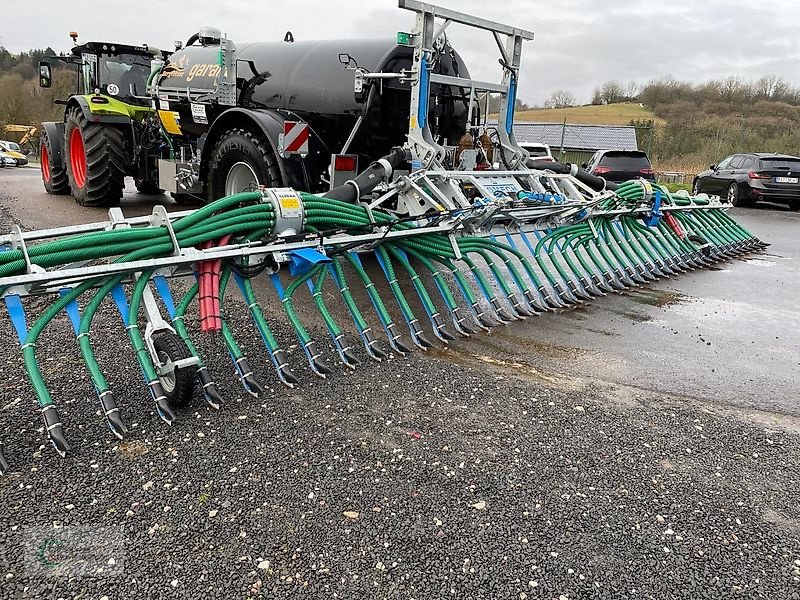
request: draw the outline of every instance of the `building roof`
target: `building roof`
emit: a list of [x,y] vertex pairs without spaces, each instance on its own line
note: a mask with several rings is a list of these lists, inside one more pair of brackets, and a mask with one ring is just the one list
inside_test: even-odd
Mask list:
[[636,129],[632,126],[622,126],[604,125],[545,123],[520,121],[514,123],[514,133],[518,143],[545,143],[554,148],[560,148],[562,144],[562,128],[563,130],[563,144],[565,149],[594,150],[606,149],[637,150]]

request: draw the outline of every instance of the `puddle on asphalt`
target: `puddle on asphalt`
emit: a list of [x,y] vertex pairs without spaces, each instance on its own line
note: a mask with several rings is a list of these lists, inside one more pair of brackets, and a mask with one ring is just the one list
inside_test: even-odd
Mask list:
[[653,316],[633,311],[624,310],[620,310],[609,308],[608,310],[613,313],[629,319],[634,322],[641,323],[648,322],[653,320]]
[[481,353],[471,352],[466,349],[450,346],[441,348],[435,348],[428,350],[428,355],[442,359],[457,365],[468,366],[475,366],[476,361],[492,367],[493,369],[558,387],[560,389],[578,389],[583,387],[583,382],[576,378],[547,373],[525,362],[517,360],[507,360]]
[[766,257],[773,258],[781,260],[791,260],[791,257],[787,257],[780,255],[773,254],[767,253],[761,253],[760,256],[762,257]]
[[644,290],[635,290],[628,292],[628,296],[636,303],[649,305],[655,307],[664,308],[683,303],[689,302],[691,298],[678,292],[670,290],[665,290],[648,289]]
[[750,257],[746,258],[741,259],[747,263],[752,265],[759,266],[771,267],[776,265],[776,261],[768,260],[763,258],[757,257]]

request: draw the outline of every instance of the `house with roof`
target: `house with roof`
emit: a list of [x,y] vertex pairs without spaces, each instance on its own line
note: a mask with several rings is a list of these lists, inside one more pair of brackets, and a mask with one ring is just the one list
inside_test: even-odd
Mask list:
[[519,144],[532,143],[545,143],[550,146],[553,156],[558,160],[580,165],[585,162],[598,150],[612,149],[619,150],[638,150],[635,126],[532,122],[518,121],[513,124],[514,135]]

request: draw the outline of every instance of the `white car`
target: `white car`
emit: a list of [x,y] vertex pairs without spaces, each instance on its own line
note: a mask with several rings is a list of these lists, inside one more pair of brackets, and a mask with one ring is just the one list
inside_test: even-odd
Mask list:
[[0,151],[0,167],[10,166],[17,166],[17,161],[15,158],[4,152]]
[[551,152],[549,145],[545,143],[534,143],[519,143],[520,147],[529,152],[531,158],[538,160],[554,161],[554,158]]

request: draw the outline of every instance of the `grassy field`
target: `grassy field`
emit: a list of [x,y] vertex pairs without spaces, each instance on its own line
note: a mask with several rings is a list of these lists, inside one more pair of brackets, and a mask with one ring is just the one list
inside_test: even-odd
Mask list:
[[516,112],[514,117],[518,121],[529,121],[563,123],[565,117],[567,123],[580,124],[629,125],[631,120],[642,119],[652,119],[658,124],[663,124],[664,120],[655,116],[652,112],[636,103],[617,103],[619,104],[581,106],[562,109],[538,109],[526,111]]

